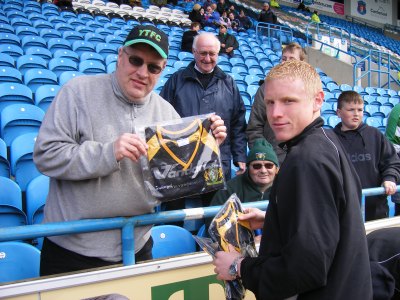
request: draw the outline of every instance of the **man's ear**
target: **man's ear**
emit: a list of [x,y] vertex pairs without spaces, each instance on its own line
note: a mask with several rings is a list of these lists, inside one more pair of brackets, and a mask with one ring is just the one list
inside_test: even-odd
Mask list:
[[321,91],[317,92],[314,98],[314,102],[313,107],[314,112],[319,111],[320,111],[321,108],[323,104],[324,100],[324,93],[321,89]]

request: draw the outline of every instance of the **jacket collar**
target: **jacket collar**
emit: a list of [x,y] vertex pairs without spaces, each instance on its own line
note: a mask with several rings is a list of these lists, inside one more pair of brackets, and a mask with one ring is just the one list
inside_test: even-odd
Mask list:
[[303,139],[312,133],[314,129],[319,128],[323,126],[324,122],[322,118],[319,117],[316,119],[310,124],[298,135],[290,140],[287,141],[279,144],[279,148],[280,147],[284,149],[289,149],[297,144]]
[[[195,65],[195,61],[193,61],[183,70],[182,74],[185,80],[188,79],[196,79],[197,77],[197,75],[194,67]],[[224,79],[228,76],[216,65],[214,69],[214,77],[218,78],[219,79]]]

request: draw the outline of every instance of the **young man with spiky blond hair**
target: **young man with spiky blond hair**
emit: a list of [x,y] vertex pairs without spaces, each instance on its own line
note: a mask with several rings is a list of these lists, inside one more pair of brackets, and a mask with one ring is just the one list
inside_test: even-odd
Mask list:
[[258,258],[244,258],[232,248],[227,252],[218,252],[214,260],[215,270],[218,279],[229,280],[241,278],[244,287],[252,291],[258,299],[372,299],[372,289],[371,276],[365,232],[360,210],[361,187],[356,174],[349,161],[343,148],[335,135],[324,130],[320,112],[324,97],[321,81],[314,67],[302,61],[293,60],[278,65],[271,70],[266,79],[265,94],[268,121],[281,147],[287,148],[287,156],[272,186],[267,213],[251,208],[241,218],[249,221],[252,229],[263,228]]

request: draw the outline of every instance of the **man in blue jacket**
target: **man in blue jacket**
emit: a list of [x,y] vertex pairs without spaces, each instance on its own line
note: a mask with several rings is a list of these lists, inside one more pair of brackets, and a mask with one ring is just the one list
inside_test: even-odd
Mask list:
[[160,94],[165,99],[172,104],[181,117],[185,117],[215,112],[223,119],[227,128],[227,137],[224,143],[220,147],[225,179],[230,179],[231,175],[231,159],[240,168],[239,173],[243,173],[246,168],[246,138],[245,131],[246,127],[245,114],[245,107],[237,86],[233,78],[225,73],[217,66],[218,56],[220,49],[220,42],[214,34],[210,33],[203,33],[195,37],[193,44],[193,52],[195,61],[191,63],[184,69],[178,71],[171,76],[165,84]]

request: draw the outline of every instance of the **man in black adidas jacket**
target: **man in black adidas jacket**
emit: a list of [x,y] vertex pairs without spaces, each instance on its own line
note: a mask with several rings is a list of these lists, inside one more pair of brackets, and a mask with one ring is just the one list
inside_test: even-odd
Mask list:
[[257,299],[348,299],[357,300],[372,299],[372,289],[371,276],[365,232],[360,210],[361,187],[354,170],[336,136],[331,133],[327,134],[322,127],[324,121],[319,117],[323,98],[322,84],[314,68],[305,62],[297,61],[288,61],[273,68],[266,77],[265,99],[267,110],[267,118],[280,144],[288,153],[273,184],[267,214],[252,208],[244,218],[249,220],[253,229],[260,228],[263,220],[263,231],[258,258],[244,258],[232,248],[230,252],[218,252],[214,261],[217,279],[230,280],[240,277],[244,286],[255,294]]

